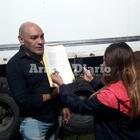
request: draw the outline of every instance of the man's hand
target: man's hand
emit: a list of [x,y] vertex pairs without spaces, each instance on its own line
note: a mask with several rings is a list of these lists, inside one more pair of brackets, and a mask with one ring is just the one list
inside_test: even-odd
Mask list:
[[59,89],[60,88],[56,87],[52,90],[51,95],[52,100],[53,99],[57,97],[59,93]]
[[46,102],[50,100],[51,99],[51,95],[49,94],[42,94],[43,100],[43,102]]
[[67,122],[69,121],[71,116],[71,112],[70,112],[69,108],[66,108],[66,107],[62,109],[62,111],[63,119],[65,123],[69,123]]
[[51,93],[52,94],[45,93],[47,94],[42,94],[43,98],[43,102],[46,102],[57,97],[59,93],[59,92],[57,87],[53,89]]

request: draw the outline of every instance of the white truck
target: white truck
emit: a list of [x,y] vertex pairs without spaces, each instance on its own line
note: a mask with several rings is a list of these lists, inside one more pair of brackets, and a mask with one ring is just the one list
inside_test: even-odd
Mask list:
[[140,10],[139,8],[140,4],[139,0],[104,0],[105,1],[99,0],[42,0],[6,0],[0,3],[0,20],[1,18],[0,27],[0,77],[5,76],[5,66],[9,59],[18,51],[19,47],[17,36],[18,36],[18,29],[21,23],[26,21],[30,21],[35,22],[41,26],[45,34],[46,44],[62,44],[66,46],[67,53],[69,58],[94,56],[95,57],[102,56],[106,47],[111,43],[116,42],[124,41],[128,43],[132,47],[134,51],[140,50],[140,19],[139,21],[140,14]]
[[[0,27],[0,91],[0,102],[7,102],[8,105],[10,103],[3,99],[3,93],[8,93],[8,87],[6,79],[6,65],[8,61],[18,50],[19,46],[17,38],[18,34],[18,29],[21,23],[26,21],[30,21],[34,22],[38,24],[43,28],[45,35],[46,45],[54,45],[63,44],[66,48],[67,53],[70,61],[72,63],[80,62],[89,65],[100,65],[102,62],[102,57],[104,53],[106,47],[110,44],[116,42],[127,42],[131,46],[134,51],[140,51],[140,7],[140,0],[74,0],[11,0],[3,0],[0,5],[0,20],[1,18]],[[0,136],[2,135],[6,136],[5,130],[3,132],[3,127],[0,123]],[[2,109],[2,104],[0,104],[0,112]],[[0,117],[0,122],[2,122],[3,117]],[[2,116],[1,111],[0,116]]]

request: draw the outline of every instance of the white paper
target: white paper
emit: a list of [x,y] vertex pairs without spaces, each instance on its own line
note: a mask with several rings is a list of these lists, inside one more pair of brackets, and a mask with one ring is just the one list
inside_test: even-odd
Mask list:
[[43,58],[45,66],[49,81],[51,86],[53,86],[53,84],[51,80],[50,76],[54,71],[58,71],[64,82],[66,84],[73,82],[74,78],[75,79],[69,62],[68,59],[65,49],[66,48],[62,45],[57,45],[59,46],[46,46],[45,49]]

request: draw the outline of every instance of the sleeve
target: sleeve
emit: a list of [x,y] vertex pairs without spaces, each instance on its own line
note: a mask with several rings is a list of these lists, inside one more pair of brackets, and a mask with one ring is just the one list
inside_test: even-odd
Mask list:
[[102,79],[94,78],[90,83],[94,90],[97,91],[103,87],[104,87],[104,85],[101,80]]
[[90,115],[99,115],[100,113],[100,116],[105,116],[106,112],[108,112],[110,115],[109,111],[110,113],[110,109],[99,101],[96,95],[91,98],[86,100],[82,100],[77,96],[76,95],[71,93],[71,89],[66,85],[62,85],[61,87],[60,85],[60,97],[62,102],[74,112],[77,113],[85,114]]
[[97,97],[100,102],[109,107],[117,109],[118,107],[118,101],[115,95],[111,89],[110,88],[109,86],[108,88],[102,89],[101,92],[100,90],[98,95],[97,93]]
[[20,69],[19,65],[17,64],[18,65],[13,65],[13,63],[8,63],[7,66],[7,78],[10,91],[10,94],[14,99],[18,105],[18,106],[23,108],[27,110],[37,109],[41,107],[43,103],[43,99],[42,95],[38,94],[30,94],[28,91],[28,90],[25,79],[24,78],[21,70]]

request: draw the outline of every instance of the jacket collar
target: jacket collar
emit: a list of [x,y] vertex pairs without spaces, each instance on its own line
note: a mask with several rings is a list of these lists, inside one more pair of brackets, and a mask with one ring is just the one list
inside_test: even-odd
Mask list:
[[40,62],[42,60],[42,56],[35,55],[35,54],[31,52],[24,46],[20,46],[19,54],[20,58],[22,58],[27,57],[35,60]]

